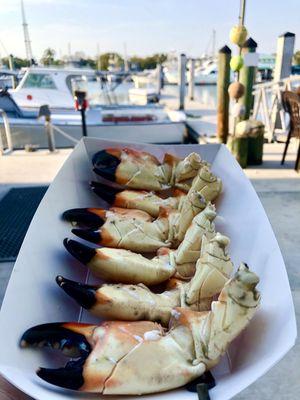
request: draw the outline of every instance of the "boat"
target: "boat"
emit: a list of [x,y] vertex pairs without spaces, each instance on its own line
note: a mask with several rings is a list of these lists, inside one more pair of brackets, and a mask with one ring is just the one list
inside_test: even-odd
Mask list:
[[0,89],[10,88],[10,89],[14,88],[19,79],[18,72],[13,70],[5,69],[0,69]]
[[[213,85],[217,84],[218,75],[217,62],[213,60],[209,60],[205,65],[201,66],[195,68],[194,79],[195,86],[196,85]],[[189,83],[189,81],[190,77],[189,72],[187,72],[187,83]]]
[[9,91],[13,99],[19,107],[26,109],[38,109],[41,105],[46,104],[52,109],[74,109],[74,97],[72,91],[72,81],[79,78],[90,78],[95,77],[95,71],[90,69],[68,68],[57,68],[32,66],[21,70],[24,75],[16,88]]
[[[86,111],[87,136],[106,139],[153,143],[182,143],[185,133],[185,114],[179,111],[168,111],[158,104],[145,106],[133,105],[105,105],[89,107]],[[39,107],[19,107],[10,91],[2,90],[0,94],[0,109],[4,110],[5,115],[0,118],[0,125],[4,125],[5,116],[9,124],[13,148],[18,149],[23,148],[28,144],[42,148],[48,147],[48,138],[45,132],[45,118],[39,118]],[[83,136],[81,114],[73,108],[51,107],[51,119],[55,135],[56,147],[71,147]],[[0,137],[2,135],[5,129],[1,129]],[[1,151],[1,143],[7,140],[2,138],[0,145]],[[51,104],[57,105],[57,101]]]
[[130,103],[137,104],[145,105],[151,103],[155,103],[159,102],[160,98],[160,94],[158,90],[158,85],[154,83],[157,82],[157,78],[155,69],[150,71],[145,71],[144,73],[136,74],[132,75],[132,79],[134,83],[134,88],[130,88],[128,91]]
[[[196,66],[194,74],[194,81],[195,85],[213,85],[217,84],[218,75],[217,64],[216,60],[214,58],[210,58],[205,60],[205,62],[201,62]],[[168,63],[164,68],[165,83],[173,85],[178,84],[178,65],[174,63]],[[189,84],[190,77],[189,70],[186,73],[186,83]]]

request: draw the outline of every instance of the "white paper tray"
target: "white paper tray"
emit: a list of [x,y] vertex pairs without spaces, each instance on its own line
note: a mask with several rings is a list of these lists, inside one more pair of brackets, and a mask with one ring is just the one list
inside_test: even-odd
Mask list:
[[[224,145],[194,145],[160,146],[114,142],[88,138],[79,143],[65,163],[49,188],[34,217],[26,236],[14,268],[7,290],[0,315],[0,371],[9,381],[29,395],[38,400],[62,400],[81,398],[88,400],[95,399],[94,395],[82,394],[60,389],[43,382],[34,374],[38,366],[62,366],[65,359],[51,351],[51,355],[44,352],[28,349],[19,349],[18,344],[21,334],[30,327],[42,323],[64,321],[77,321],[90,322],[95,320],[85,312],[81,313],[79,307],[55,284],[55,276],[60,274],[77,281],[90,281],[85,268],[66,252],[62,244],[64,237],[71,237],[70,226],[61,220],[60,215],[67,209],[78,207],[101,206],[99,198],[89,190],[88,182],[95,178],[91,167],[90,158],[98,150],[109,147],[122,147],[127,146],[148,151],[161,158],[166,151],[183,157],[192,151],[198,152],[203,158],[212,163],[212,169],[223,180],[224,190],[217,202],[217,229],[231,238],[230,253],[236,268],[241,261],[245,262],[261,277],[259,288],[262,294],[261,307],[246,330],[231,346],[228,354],[214,372],[217,377],[217,386],[210,392],[212,400],[227,400],[234,396],[262,375],[283,357],[294,344],[297,335],[294,309],[287,274],[280,250],[269,222],[261,204],[252,186],[235,160]],[[183,389],[146,397],[152,399],[195,399],[196,395]],[[231,373],[228,368],[228,359],[231,364]]]

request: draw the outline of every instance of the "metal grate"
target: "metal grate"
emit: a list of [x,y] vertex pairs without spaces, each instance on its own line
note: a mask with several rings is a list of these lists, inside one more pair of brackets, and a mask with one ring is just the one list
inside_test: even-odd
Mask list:
[[15,261],[24,238],[34,214],[48,187],[46,186],[39,187],[27,187],[10,189],[0,202],[0,262],[9,261]]

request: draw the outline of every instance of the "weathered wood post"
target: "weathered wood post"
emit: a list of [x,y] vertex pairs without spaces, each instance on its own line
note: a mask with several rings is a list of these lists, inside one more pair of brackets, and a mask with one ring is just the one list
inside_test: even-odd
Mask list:
[[274,73],[274,81],[276,82],[282,79],[289,77],[291,75],[292,57],[293,59],[295,40],[295,33],[286,32],[278,37],[277,46],[276,59]]
[[194,79],[195,71],[195,59],[191,58],[189,62],[189,74],[188,91],[188,97],[190,101],[194,100],[194,87],[195,83]]
[[219,50],[218,61],[218,71],[217,94],[217,136],[220,143],[226,143],[229,131],[229,100],[228,89],[230,82],[230,67],[231,51],[228,46],[224,46]]
[[157,91],[160,96],[162,88],[163,83],[162,70],[162,65],[158,63],[156,68],[157,80]]
[[186,56],[185,54],[181,54],[179,60],[179,106],[179,110],[184,110],[185,90],[187,89],[185,88],[186,82]]
[[54,152],[55,150],[55,142],[51,117],[51,112],[48,105],[42,105],[39,110],[38,118],[44,117],[45,119],[45,130],[48,142],[48,147],[50,152]]
[[[292,58],[293,58],[295,42],[295,34],[290,32],[286,32],[278,37],[277,46],[276,58],[273,81],[276,82],[280,81],[282,79],[289,77],[291,74]],[[271,128],[268,139],[270,142],[274,140],[274,133],[276,128],[283,128],[281,124],[281,120],[279,112],[280,111],[276,106],[272,113],[271,122]],[[274,101],[274,94],[272,101]]]
[[244,61],[244,65],[240,71],[239,80],[245,87],[245,91],[244,95],[240,98],[239,103],[245,108],[244,115],[240,119],[244,120],[249,119],[251,110],[253,107],[253,101],[254,99],[252,94],[254,81],[255,81],[256,68],[258,55],[252,53],[256,53],[257,43],[250,37],[243,45],[241,51]]

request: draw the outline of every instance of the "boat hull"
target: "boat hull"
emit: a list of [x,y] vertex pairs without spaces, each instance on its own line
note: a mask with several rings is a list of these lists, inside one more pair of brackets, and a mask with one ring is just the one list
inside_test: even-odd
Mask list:
[[[182,143],[186,128],[184,122],[163,122],[159,123],[119,124],[88,124],[87,129],[88,137],[100,138],[103,139],[128,141],[150,143]],[[30,124],[25,121],[10,121],[10,125],[13,145],[14,149],[22,149],[27,144],[36,145],[40,148],[48,148],[48,141],[44,125],[38,122]],[[75,139],[80,140],[82,137],[82,129],[80,124],[57,124],[58,127]],[[75,144],[55,131],[55,144],[57,148],[73,147]],[[0,122],[1,131],[3,132],[3,123]]]

